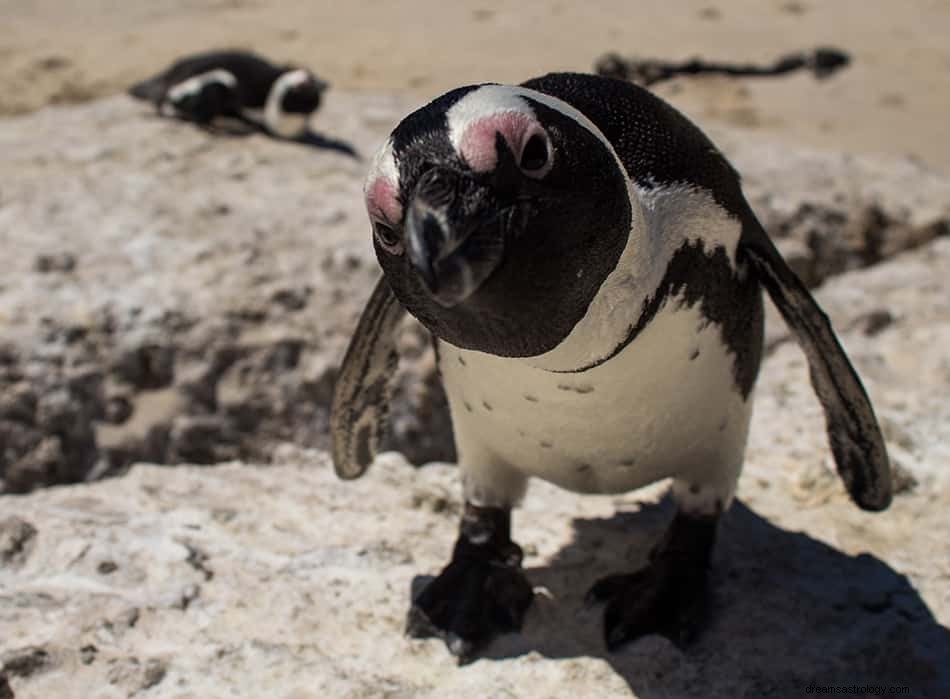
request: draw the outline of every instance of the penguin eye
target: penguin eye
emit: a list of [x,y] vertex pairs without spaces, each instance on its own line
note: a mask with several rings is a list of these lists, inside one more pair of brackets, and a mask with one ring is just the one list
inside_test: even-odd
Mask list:
[[373,221],[374,236],[382,248],[389,253],[395,255],[400,255],[403,251],[403,244],[400,234],[391,226],[380,221]]
[[535,177],[543,176],[546,172],[546,167],[549,162],[550,156],[548,140],[542,132],[536,132],[529,137],[522,150],[519,166],[525,174]]

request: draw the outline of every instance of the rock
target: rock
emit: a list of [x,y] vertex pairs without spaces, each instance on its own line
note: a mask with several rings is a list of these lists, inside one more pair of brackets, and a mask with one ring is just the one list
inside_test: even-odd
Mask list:
[[[586,586],[606,572],[639,566],[672,512],[660,486],[637,496],[583,497],[536,481],[515,519],[516,537],[525,544],[527,573],[537,588],[523,633],[499,638],[479,662],[459,668],[438,640],[407,640],[402,629],[414,577],[435,572],[444,564],[454,539],[459,507],[456,469],[444,465],[415,470],[393,456],[381,457],[359,484],[337,481],[323,452],[280,449],[280,457],[297,461],[263,467],[233,464],[210,468],[137,466],[122,478],[41,491],[3,504],[17,518],[45,522],[28,567],[13,575],[0,568],[6,597],[19,601],[0,615],[0,654],[31,647],[75,649],[47,671],[9,678],[13,691],[28,696],[86,696],[111,683],[130,694],[152,683],[154,696],[198,695],[292,696],[318,688],[327,696],[375,696],[382,686],[393,696],[587,696],[594,687],[599,696],[742,696],[763,689],[837,681],[908,686],[919,696],[937,696],[950,675],[943,660],[950,651],[950,608],[942,589],[949,542],[941,532],[947,498],[946,479],[900,497],[891,513],[870,516],[841,501],[796,505],[781,477],[773,478],[766,498],[754,477],[792,457],[795,445],[778,442],[765,461],[751,464],[742,499],[725,518],[714,568],[715,621],[688,654],[653,636],[610,656],[603,648],[600,611],[583,610]],[[99,552],[107,551],[117,566],[102,587]],[[826,447],[806,456],[820,459]],[[902,535],[912,525],[913,540]]]
[[203,415],[201,416],[178,416],[173,420],[169,437],[168,458],[172,463],[186,462],[204,464],[210,464],[234,458],[237,452],[237,433],[224,417],[215,415]]
[[28,522],[18,517],[10,517],[0,522],[0,566],[7,566],[22,565],[28,556],[34,539],[37,533],[36,528]]
[[42,396],[37,408],[37,421],[40,427],[51,432],[56,432],[68,430],[78,416],[80,409],[66,388],[52,390]]
[[888,161],[839,153],[810,151],[806,149],[790,150],[780,144],[759,142],[745,133],[739,139],[735,132],[713,129],[713,136],[743,175],[744,189],[756,213],[800,277],[810,286],[817,286],[830,277],[852,269],[871,265],[950,234],[950,179],[911,160]]
[[50,655],[45,649],[37,647],[26,647],[4,652],[0,657],[0,671],[8,676],[26,678],[50,668],[51,662]]
[[[433,461],[456,461],[456,453],[447,401],[436,366],[434,353],[425,331],[419,326],[412,334],[420,333],[427,337],[420,354],[412,356],[417,350],[411,348],[401,361],[395,379],[389,417],[389,428],[381,448],[402,452],[412,464],[420,465]],[[419,347],[418,343],[413,343],[412,347]]]
[[304,383],[301,390],[315,403],[326,406],[330,405],[339,367],[323,354],[312,354],[308,359],[308,363],[304,370]]
[[40,397],[37,409],[37,426],[45,433],[51,435],[25,459],[37,473],[44,471],[50,479],[44,482],[74,482],[82,479],[95,461],[97,449],[93,418],[98,411],[85,404],[70,393],[67,388],[53,390]]
[[58,476],[67,470],[68,461],[64,452],[61,438],[55,435],[41,438],[36,444],[17,459],[8,465],[4,473],[5,487],[8,492],[20,493],[27,492],[37,483],[45,483],[62,482]]
[[306,346],[306,341],[300,338],[285,337],[279,340],[269,347],[263,359],[263,367],[267,372],[278,373],[292,370],[297,367],[302,352]]
[[134,410],[132,403],[127,395],[119,394],[115,394],[106,399],[104,408],[103,421],[114,424],[121,424],[127,421],[132,414]]
[[[950,385],[950,374],[940,348],[950,345],[950,297],[945,293],[944,271],[950,262],[950,238],[940,238],[919,249],[905,253],[872,268],[833,278],[816,291],[816,296],[830,318],[861,377],[875,407],[890,452],[896,493],[916,492],[940,477],[938,464],[950,459],[943,424],[950,420],[950,408],[942,397]],[[773,352],[760,377],[749,447],[750,460],[756,461],[775,448],[775,442],[794,444],[800,456],[792,462],[775,465],[780,473],[797,464],[799,496],[802,500],[846,504],[848,499],[828,457],[804,459],[801,455],[818,453],[826,439],[823,414],[809,387],[806,363],[783,326],[773,331]],[[801,425],[789,434],[788,419],[793,414]]]
[[34,424],[37,401],[37,395],[28,382],[19,382],[8,387],[6,391],[0,395],[0,420],[8,420],[29,425]]
[[67,370],[65,377],[66,386],[72,398],[76,400],[94,418],[98,419],[104,416],[103,393],[104,372],[96,367],[85,366]]
[[166,387],[172,383],[174,378],[174,366],[175,348],[168,345],[146,343],[123,350],[117,357],[112,368],[114,374],[121,380],[141,389],[154,389]]
[[107,678],[108,683],[121,688],[131,696],[155,686],[164,679],[166,672],[166,666],[162,660],[155,658],[148,659],[144,664],[136,657],[122,659],[113,663],[108,671]]
[[[16,465],[43,440],[43,432],[18,422],[0,420],[0,473],[4,480],[2,492],[24,492],[34,486],[37,482],[32,474],[26,477]],[[47,483],[44,479],[39,483]],[[42,474],[37,475],[42,478]]]
[[34,262],[34,268],[38,273],[65,272],[70,272],[74,270],[76,266],[76,258],[72,253],[66,252],[46,254],[38,255]]
[[85,666],[95,662],[98,651],[97,647],[92,644],[88,644],[79,649],[80,660]]
[[312,293],[313,289],[309,287],[305,287],[300,289],[294,288],[290,288],[280,289],[273,294],[271,298],[272,302],[280,306],[289,311],[299,311],[306,307],[309,297]]

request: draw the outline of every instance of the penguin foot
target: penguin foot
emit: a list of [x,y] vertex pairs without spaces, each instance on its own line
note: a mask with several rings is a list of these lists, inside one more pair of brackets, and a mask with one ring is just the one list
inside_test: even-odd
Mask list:
[[[407,618],[406,633],[415,638],[439,637],[444,641],[449,651],[463,663],[470,661],[478,651],[495,636],[521,630],[525,614],[533,599],[533,590],[521,568],[522,552],[519,546],[507,539],[507,512],[468,506],[462,528],[462,534],[456,544],[452,560],[433,581],[426,586],[413,602]],[[505,526],[495,528],[493,520],[504,517]],[[487,540],[478,534],[486,534],[486,529],[491,533]]]
[[650,564],[635,573],[611,575],[596,582],[585,596],[588,604],[606,603],[604,618],[604,635],[608,651],[614,652],[626,643],[652,633],[662,634],[682,649],[694,639],[705,621],[708,604],[708,567],[714,541],[717,517],[694,517],[678,514],[663,540],[652,552]]

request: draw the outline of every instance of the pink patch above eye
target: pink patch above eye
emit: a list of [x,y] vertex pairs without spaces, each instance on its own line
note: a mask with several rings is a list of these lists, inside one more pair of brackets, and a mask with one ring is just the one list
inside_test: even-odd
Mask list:
[[460,154],[468,165],[477,172],[487,172],[493,170],[497,162],[496,134],[501,134],[514,154],[518,159],[527,132],[540,128],[534,118],[522,112],[511,111],[497,113],[473,122],[463,133],[459,147]]
[[377,177],[367,189],[366,198],[367,209],[372,218],[395,224],[402,219],[402,207],[398,200],[395,184],[386,177]]

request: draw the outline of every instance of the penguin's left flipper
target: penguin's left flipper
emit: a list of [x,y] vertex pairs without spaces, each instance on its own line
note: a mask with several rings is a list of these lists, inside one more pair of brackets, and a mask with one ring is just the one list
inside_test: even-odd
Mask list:
[[330,410],[331,451],[335,472],[342,479],[353,479],[362,475],[374,460],[387,420],[392,378],[398,361],[394,332],[405,312],[393,294],[385,278],[381,276],[364,309],[343,360],[334,389]]
[[811,382],[824,410],[828,435],[839,473],[855,503],[863,509],[877,511],[888,508],[892,497],[891,471],[883,437],[870,402],[860,380],[836,337],[828,318],[804,285],[789,267],[757,220],[751,215],[744,226],[738,254],[746,259],[796,337],[808,360]]
[[215,82],[211,82],[179,101],[174,103],[174,107],[186,118],[199,124],[209,125],[217,118],[223,116],[232,116],[240,118],[240,114],[237,104],[237,94],[231,86]]
[[662,634],[682,649],[693,640],[704,624],[708,607],[708,571],[714,544],[719,514],[693,515],[680,509],[662,539],[651,552],[649,565],[633,573],[611,575],[596,582],[586,594],[587,604],[605,603],[604,622],[604,636],[608,650],[613,652],[626,643],[652,633]]

